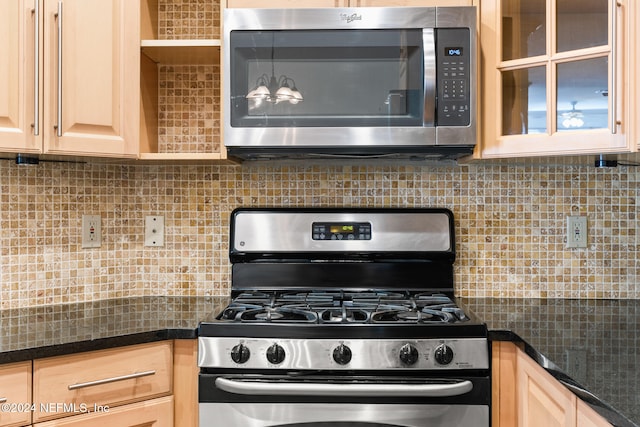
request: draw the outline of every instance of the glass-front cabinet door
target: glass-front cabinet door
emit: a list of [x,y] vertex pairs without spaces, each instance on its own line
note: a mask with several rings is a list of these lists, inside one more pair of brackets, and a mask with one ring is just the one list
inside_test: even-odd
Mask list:
[[625,152],[633,151],[629,133],[629,104],[637,85],[637,76],[630,73],[628,51],[631,46],[628,1],[604,0],[488,0],[480,2],[481,18],[481,44],[484,58],[482,106],[481,110],[483,127],[480,157],[484,158],[522,156]]

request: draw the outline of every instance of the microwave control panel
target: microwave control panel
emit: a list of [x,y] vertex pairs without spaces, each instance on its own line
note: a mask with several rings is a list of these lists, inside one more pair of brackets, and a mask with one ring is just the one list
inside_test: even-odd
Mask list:
[[466,126],[470,125],[471,103],[471,65],[470,32],[468,28],[438,28],[436,35],[436,41],[437,97],[437,126]]

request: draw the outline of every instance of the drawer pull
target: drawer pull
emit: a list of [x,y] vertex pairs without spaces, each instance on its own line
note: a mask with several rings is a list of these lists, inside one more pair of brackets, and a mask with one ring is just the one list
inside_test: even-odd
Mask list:
[[116,377],[115,377],[80,383],[69,385],[68,388],[70,390],[74,390],[93,386],[106,384],[125,380],[134,379],[147,376],[153,375],[157,372],[154,370],[149,371],[139,372]]
[[6,403],[8,399],[5,397],[0,397],[0,403]]

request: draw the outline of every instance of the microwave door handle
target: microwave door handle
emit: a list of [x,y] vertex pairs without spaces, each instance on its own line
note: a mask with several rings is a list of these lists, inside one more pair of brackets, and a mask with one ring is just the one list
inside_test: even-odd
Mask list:
[[473,382],[466,380],[449,384],[364,384],[288,382],[235,381],[226,378],[219,377],[214,381],[217,388],[230,393],[244,395],[289,395],[322,396],[409,397],[446,397],[459,396],[470,392],[473,388]]
[[423,31],[423,52],[424,56],[423,60],[424,68],[423,94],[424,94],[423,104],[424,108],[423,117],[423,127],[431,127],[435,126],[436,96],[436,58],[435,35],[433,28],[425,28]]

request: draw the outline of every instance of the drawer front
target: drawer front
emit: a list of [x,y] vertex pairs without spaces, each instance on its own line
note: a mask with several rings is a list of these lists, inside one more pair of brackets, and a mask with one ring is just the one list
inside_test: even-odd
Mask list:
[[173,400],[171,396],[151,400],[132,404],[111,409],[107,412],[98,412],[87,414],[36,424],[35,427],[84,427],[107,426],[130,427],[173,427]]
[[0,427],[14,427],[27,425],[31,423],[31,378],[32,366],[31,361],[13,364],[0,365]]
[[38,403],[33,415],[35,422],[100,410],[137,401],[170,394],[172,390],[172,341],[160,342],[81,353],[71,355],[35,360],[33,377],[34,401]]

